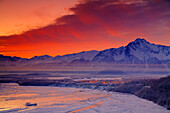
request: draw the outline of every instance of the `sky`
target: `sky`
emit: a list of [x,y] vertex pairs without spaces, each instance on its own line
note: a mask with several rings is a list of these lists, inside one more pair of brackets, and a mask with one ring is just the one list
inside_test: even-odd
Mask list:
[[138,38],[144,38],[150,42],[153,43],[170,46],[170,0],[0,0],[0,54],[11,56],[16,56],[21,57],[30,58],[34,56],[47,55],[55,56],[60,55],[75,53],[83,51],[96,50],[102,50],[110,48],[117,48],[121,46],[126,46],[130,42]]

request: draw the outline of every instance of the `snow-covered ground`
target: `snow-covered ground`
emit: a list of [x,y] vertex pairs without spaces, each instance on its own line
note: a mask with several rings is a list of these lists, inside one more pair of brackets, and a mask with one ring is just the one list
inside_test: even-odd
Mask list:
[[[109,92],[97,90],[87,89],[73,88],[53,87],[31,86],[19,86],[16,84],[8,84],[10,83],[4,84],[5,83],[1,84],[0,85],[0,112],[9,112],[16,113],[14,112],[31,113],[73,113],[77,112],[82,113],[132,113],[170,113],[170,111],[169,111],[162,107],[158,105],[153,103],[153,102],[142,99],[139,98],[133,95],[113,92]],[[37,106],[33,106],[27,107],[25,105],[26,102],[36,103],[38,104]]]

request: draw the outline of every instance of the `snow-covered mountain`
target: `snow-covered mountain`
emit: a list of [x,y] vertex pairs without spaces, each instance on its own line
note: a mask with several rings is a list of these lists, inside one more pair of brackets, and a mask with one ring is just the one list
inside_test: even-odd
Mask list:
[[62,56],[58,56],[54,57],[54,60],[61,62],[71,63],[77,61],[81,61],[79,62],[84,61],[91,61],[99,52],[100,51],[93,50],[91,51],[84,51],[79,53],[69,54]]
[[58,64],[63,65],[72,64],[76,65],[77,64],[84,64],[105,63],[124,64],[170,64],[170,46],[157,45],[155,44],[150,43],[144,39],[137,38],[135,41],[131,42],[126,46],[123,46],[119,48],[114,48],[108,49],[101,51],[94,51],[96,50],[88,51],[84,51],[79,53],[69,54],[66,55],[53,57],[48,55],[38,56],[33,57],[30,59],[23,58],[17,57],[13,57],[0,55],[0,61],[1,65],[5,65],[10,64],[14,65],[21,64],[31,65],[34,64],[38,65],[43,64]]
[[48,55],[44,55],[42,56],[35,56],[30,59],[31,60],[42,60],[54,58],[53,57]]
[[62,65],[73,64],[82,63],[80,64],[85,63],[91,61],[99,52],[100,51],[93,50],[91,51],[85,51],[78,53],[69,54],[61,56],[57,56],[53,57],[48,55],[36,56],[33,57],[29,59],[17,57],[13,57],[9,56],[0,55],[0,65],[29,65],[38,65],[47,64],[58,65],[56,64]]
[[92,61],[95,62],[102,62],[119,63],[129,63],[138,64],[142,63],[149,64],[153,64],[170,63],[170,46],[157,45],[149,43],[149,42],[144,39],[141,39],[139,38],[134,41],[129,43],[128,45],[124,47],[107,49],[103,51],[102,51],[94,57]]

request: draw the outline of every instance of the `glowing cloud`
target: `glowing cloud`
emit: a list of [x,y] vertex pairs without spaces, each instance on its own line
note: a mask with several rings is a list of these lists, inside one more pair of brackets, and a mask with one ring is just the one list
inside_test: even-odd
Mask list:
[[170,26],[169,22],[170,18],[170,5],[168,0],[129,0],[128,2],[124,0],[85,0],[69,10],[72,11],[72,14],[66,15],[56,19],[55,23],[42,28],[37,29],[26,32],[20,35],[16,35],[4,37],[0,37],[1,49],[1,53],[5,55],[13,55],[25,57],[30,57],[36,55],[48,54],[54,56],[58,54],[63,54],[77,52],[85,50],[90,50],[94,49],[99,50],[112,47],[118,47],[126,44],[130,41],[138,37],[144,37],[148,40],[155,43],[159,43],[169,45],[170,43],[170,32],[169,34]]

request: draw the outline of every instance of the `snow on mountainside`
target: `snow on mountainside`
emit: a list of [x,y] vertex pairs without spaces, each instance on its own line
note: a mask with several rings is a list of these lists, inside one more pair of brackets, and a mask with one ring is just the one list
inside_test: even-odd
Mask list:
[[84,51],[79,53],[69,54],[66,55],[53,57],[48,55],[39,56],[35,56],[29,59],[17,57],[6,56],[0,55],[0,65],[19,65],[17,64],[21,65],[23,64],[24,65],[34,65],[45,64],[43,63],[48,64],[66,64],[84,62],[84,63],[87,62],[91,61],[99,52],[100,51],[93,50],[91,51]]
[[119,48],[114,48],[108,49],[101,51],[97,51],[93,50],[91,51],[84,51],[79,53],[69,54],[66,55],[53,57],[48,55],[38,56],[33,57],[30,59],[23,58],[17,57],[13,57],[0,55],[0,64],[3,65],[14,64],[12,65],[23,64],[29,65],[32,64],[44,64],[42,63],[51,64],[58,64],[62,65],[73,64],[95,63],[107,63],[126,64],[170,64],[170,46],[166,46],[153,44],[150,43],[144,39],[141,39],[139,38],[134,41],[129,43],[127,46],[123,46]]
[[137,64],[141,63],[154,64],[166,63],[170,63],[170,46],[157,45],[153,44],[152,44],[148,42],[144,39],[141,39],[139,38],[134,41],[129,43],[127,46],[118,48],[113,48],[102,51],[98,54],[96,55],[92,61],[97,62],[104,62],[121,63],[132,63]]
[[62,56],[56,56],[54,59],[61,62],[65,62],[69,63],[73,61],[79,61],[77,60],[84,61],[90,61],[100,52],[98,51],[93,50],[91,51],[84,51],[79,53],[69,54]]
[[14,66],[22,62],[28,60],[26,58],[22,58],[14,56],[15,57],[8,56],[4,56],[0,54],[0,66],[10,65]]
[[31,60],[42,60],[54,58],[53,57],[48,55],[44,55],[42,56],[35,56],[30,59]]

